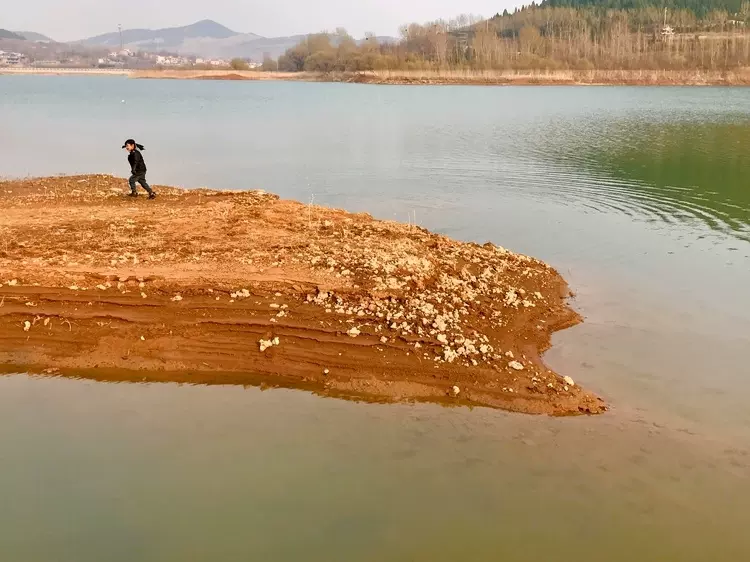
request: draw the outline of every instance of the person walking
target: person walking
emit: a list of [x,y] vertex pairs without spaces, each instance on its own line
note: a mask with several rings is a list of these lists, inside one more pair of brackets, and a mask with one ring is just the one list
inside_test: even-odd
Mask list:
[[149,195],[148,199],[154,199],[156,194],[147,183],[146,178],[147,167],[141,153],[144,149],[143,145],[137,143],[132,139],[128,139],[122,147],[128,151],[128,160],[131,167],[131,175],[129,179],[129,183],[131,190],[130,197],[138,197],[137,184],[140,184]]

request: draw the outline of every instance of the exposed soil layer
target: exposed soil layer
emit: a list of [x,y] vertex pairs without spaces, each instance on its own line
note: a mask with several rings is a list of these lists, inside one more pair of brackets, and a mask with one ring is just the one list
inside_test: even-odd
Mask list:
[[595,70],[441,70],[424,70],[420,71],[394,70],[351,72],[275,72],[210,70],[205,71],[189,70],[147,70],[133,71],[130,76],[134,78],[235,80],[335,82],[394,85],[616,85],[673,86],[750,86],[750,68],[738,68],[724,71],[696,69],[684,70]]
[[566,303],[567,285],[557,272],[540,261],[495,246],[459,242],[412,225],[377,220],[368,215],[286,201],[262,191],[228,192],[157,187],[158,199],[128,198],[125,180],[99,175],[0,182],[0,369],[116,381],[170,381],[207,384],[243,384],[302,388],[322,394],[376,401],[424,401],[496,407],[514,411],[556,415],[599,413],[606,409],[602,400],[546,368],[539,355],[549,346],[551,333],[580,321]]

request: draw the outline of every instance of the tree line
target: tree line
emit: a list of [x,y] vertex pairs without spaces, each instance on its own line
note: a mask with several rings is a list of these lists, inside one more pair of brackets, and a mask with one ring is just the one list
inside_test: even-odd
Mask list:
[[[640,3],[645,0],[592,0],[552,0],[541,5],[532,5],[483,20],[469,16],[420,24],[413,23],[401,27],[398,41],[380,41],[372,33],[357,42],[344,30],[309,35],[275,61],[265,57],[263,70],[334,72],[384,70],[412,70],[464,69],[485,70],[526,69],[554,70],[559,69],[730,69],[750,65],[750,0],[742,0],[734,13],[720,7],[736,0],[711,0],[718,8],[710,10],[693,10],[689,5],[694,0],[676,0],[688,6],[667,11],[666,22],[664,8]],[[608,6],[616,6],[634,5],[628,8]]]

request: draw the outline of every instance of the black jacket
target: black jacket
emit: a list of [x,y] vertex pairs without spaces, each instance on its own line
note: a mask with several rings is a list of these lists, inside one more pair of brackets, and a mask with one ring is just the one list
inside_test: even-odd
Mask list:
[[137,149],[129,153],[128,158],[131,168],[131,174],[137,176],[145,175],[147,171],[147,168],[141,152]]

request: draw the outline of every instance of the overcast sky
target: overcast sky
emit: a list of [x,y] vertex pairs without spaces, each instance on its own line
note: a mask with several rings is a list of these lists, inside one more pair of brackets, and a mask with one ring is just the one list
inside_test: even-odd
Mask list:
[[469,13],[489,16],[517,4],[511,0],[363,0],[124,0],[117,2],[110,0],[3,0],[0,12],[0,27],[17,31],[33,31],[45,34],[59,41],[76,40],[116,30],[119,22],[126,28],[156,28],[186,25],[202,19],[212,19],[238,32],[251,32],[267,37],[291,35],[345,27],[352,35],[359,37],[366,31],[373,31],[380,35],[396,35],[400,24],[414,21],[421,22],[441,18],[448,19],[461,13]]

